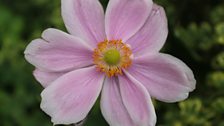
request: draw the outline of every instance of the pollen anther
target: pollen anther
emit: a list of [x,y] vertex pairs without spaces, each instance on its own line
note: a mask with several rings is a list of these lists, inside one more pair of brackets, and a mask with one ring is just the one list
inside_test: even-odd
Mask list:
[[132,58],[131,60],[132,53],[130,47],[123,43],[122,40],[106,40],[104,41],[99,43],[94,51],[93,56],[93,60],[95,64],[98,71],[103,72],[109,77],[120,75],[122,75],[123,74],[122,69],[127,69],[132,63]]

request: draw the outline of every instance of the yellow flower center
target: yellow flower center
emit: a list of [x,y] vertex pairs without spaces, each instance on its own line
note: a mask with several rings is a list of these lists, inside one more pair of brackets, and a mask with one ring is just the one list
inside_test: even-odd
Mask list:
[[106,40],[104,41],[99,43],[97,47],[94,51],[93,56],[93,60],[97,68],[100,72],[104,72],[108,77],[117,76],[118,74],[122,75],[122,69],[126,69],[130,66],[132,62],[131,57],[132,53],[130,47],[126,44],[123,43],[122,40],[112,40],[110,41]]
[[109,65],[117,65],[119,63],[120,59],[120,52],[116,49],[111,49],[107,51],[104,53],[104,61]]

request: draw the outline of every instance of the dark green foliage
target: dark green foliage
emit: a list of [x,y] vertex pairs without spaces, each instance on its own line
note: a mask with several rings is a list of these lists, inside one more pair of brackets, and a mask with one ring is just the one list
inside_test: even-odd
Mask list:
[[[197,89],[191,94],[187,100],[177,103],[169,104],[157,101],[154,101],[158,118],[157,126],[224,126],[224,50],[224,1],[220,0],[156,0],[155,2],[161,4],[165,8],[169,22],[169,36],[166,44],[162,52],[169,53],[179,58],[188,64],[194,71],[197,82]],[[23,52],[27,44],[33,39],[40,37],[42,31],[47,28],[52,27],[65,30],[60,13],[60,0],[0,0],[0,126],[51,126],[50,118],[44,114],[39,107],[40,99],[40,93],[42,88],[33,78],[32,73],[33,67],[25,61]],[[108,126],[100,113],[99,102],[91,112],[86,124],[88,126]],[[106,9],[108,0],[100,0]]]

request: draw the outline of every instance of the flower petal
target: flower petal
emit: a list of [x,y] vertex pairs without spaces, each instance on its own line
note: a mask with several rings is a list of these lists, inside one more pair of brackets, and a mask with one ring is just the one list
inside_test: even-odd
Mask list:
[[121,39],[124,41],[125,41],[133,35],[142,27],[146,20],[149,15],[153,5],[152,0],[110,0],[106,11],[105,23],[106,27],[106,33],[109,40],[117,40]]
[[160,50],[164,44],[166,40],[168,33],[168,28],[166,15],[164,10],[162,7],[155,4],[154,3],[151,13],[146,22],[140,30],[126,42],[127,44],[131,45],[134,55],[137,56],[145,53],[156,52]]
[[88,66],[93,64],[91,58],[92,60],[92,50],[85,42],[80,39],[55,29],[48,29],[44,31],[42,35],[43,39],[37,39],[32,41],[27,47],[24,53],[25,53],[25,57],[28,61],[39,69],[46,71],[52,72],[59,71],[59,72],[66,71],[83,67]]
[[43,87],[47,87],[48,86],[54,81],[61,76],[67,72],[47,72],[37,69],[33,71],[33,74],[36,79]]
[[42,110],[52,117],[52,122],[55,124],[69,124],[76,123],[84,119],[94,104],[101,90],[104,78],[104,75],[96,71],[95,66],[90,67],[76,70],[66,74],[61,77],[55,81],[44,90],[41,94],[42,99],[41,106]]
[[135,126],[130,117],[128,112],[123,103],[121,96],[118,82],[115,77],[111,77],[113,78],[106,78],[101,95],[101,110],[104,117],[109,124],[111,126]]
[[145,88],[136,80],[130,75],[126,72],[125,73],[126,76],[119,76],[119,83],[122,99],[125,106],[131,118],[136,125],[137,126],[155,126],[156,120],[156,116],[154,108],[149,94]]
[[96,46],[97,42],[101,42],[105,39],[106,39],[105,31],[104,18],[104,12],[102,7],[99,1],[97,0],[62,0],[62,16],[67,29],[73,35],[80,37],[94,47]]
[[175,102],[186,99],[188,96],[189,92],[193,91],[195,88],[196,81],[195,81],[193,73],[187,65],[185,64],[180,60],[170,55],[159,53],[157,54],[146,55],[136,58],[134,61],[133,65],[130,67],[128,71],[135,79],[139,81],[146,87],[149,92],[151,96],[161,101],[168,102]]

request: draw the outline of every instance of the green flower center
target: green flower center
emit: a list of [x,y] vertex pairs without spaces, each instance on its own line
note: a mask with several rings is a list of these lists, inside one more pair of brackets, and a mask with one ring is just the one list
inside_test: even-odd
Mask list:
[[121,56],[120,58],[120,52],[116,49],[111,49],[109,50],[104,53],[104,57],[103,57],[105,62],[109,65],[117,65],[120,61]]

